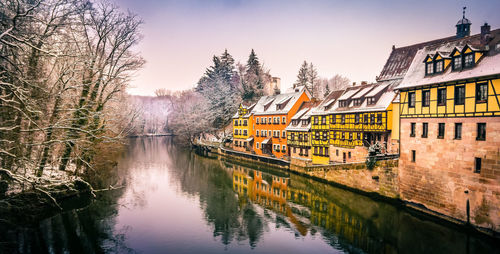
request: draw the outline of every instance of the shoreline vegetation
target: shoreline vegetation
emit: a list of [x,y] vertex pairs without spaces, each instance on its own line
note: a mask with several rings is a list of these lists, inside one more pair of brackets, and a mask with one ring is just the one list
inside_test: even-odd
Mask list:
[[141,31],[142,20],[138,16],[104,0],[81,1],[77,0],[6,0],[2,5],[0,44],[2,55],[0,68],[0,213],[31,217],[51,209],[62,210],[64,201],[72,197],[87,195],[94,197],[96,192],[122,186],[124,182],[113,182],[109,176],[116,173],[117,160],[125,150],[126,140],[139,113],[129,102],[131,97],[125,92],[131,78],[144,64],[142,57],[134,49],[142,38]]

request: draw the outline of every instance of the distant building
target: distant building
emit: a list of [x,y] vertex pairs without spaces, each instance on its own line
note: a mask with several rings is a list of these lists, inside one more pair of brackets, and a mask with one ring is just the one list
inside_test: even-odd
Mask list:
[[264,95],[268,96],[272,95],[279,94],[281,90],[281,81],[279,77],[271,77],[269,82],[267,82],[264,86]]

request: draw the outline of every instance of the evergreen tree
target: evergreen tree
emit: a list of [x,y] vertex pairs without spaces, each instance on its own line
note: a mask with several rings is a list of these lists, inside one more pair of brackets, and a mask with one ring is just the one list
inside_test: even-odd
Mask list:
[[319,77],[316,69],[312,63],[310,63],[307,69],[307,85],[312,95],[312,97],[317,97],[318,95],[318,91],[317,82]]
[[308,73],[309,67],[306,61],[304,59],[304,61],[300,68],[297,76],[297,80],[294,84],[293,87],[295,88],[298,86],[307,86],[309,80],[308,77]]
[[248,100],[253,101],[263,95],[264,81],[264,77],[265,73],[254,50],[252,49],[248,59],[247,64],[245,70],[245,74],[241,83],[243,87],[243,92],[242,96],[243,100]]
[[325,85],[325,89],[324,98],[325,98],[330,94],[330,90],[328,81],[326,81]]

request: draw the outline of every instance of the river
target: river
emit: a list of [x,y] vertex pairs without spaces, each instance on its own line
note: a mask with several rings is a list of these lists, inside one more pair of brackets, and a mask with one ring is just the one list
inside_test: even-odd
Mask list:
[[215,253],[460,253],[500,253],[499,245],[490,239],[466,233],[454,226],[438,223],[385,202],[377,201],[364,196],[283,171],[231,162],[223,158],[206,158],[176,146],[170,137],[131,139],[129,149],[119,162],[116,176],[127,183],[124,188],[100,193],[97,199],[84,207],[63,212],[29,226],[2,226],[0,234],[0,252],[11,253]]

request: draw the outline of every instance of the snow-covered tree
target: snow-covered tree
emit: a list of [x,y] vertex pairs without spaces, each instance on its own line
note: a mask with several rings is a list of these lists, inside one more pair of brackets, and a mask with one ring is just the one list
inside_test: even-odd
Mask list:
[[309,66],[307,62],[304,59],[304,61],[300,68],[298,72],[297,79],[293,86],[294,88],[298,86],[307,86],[309,81],[308,74],[309,70]]

